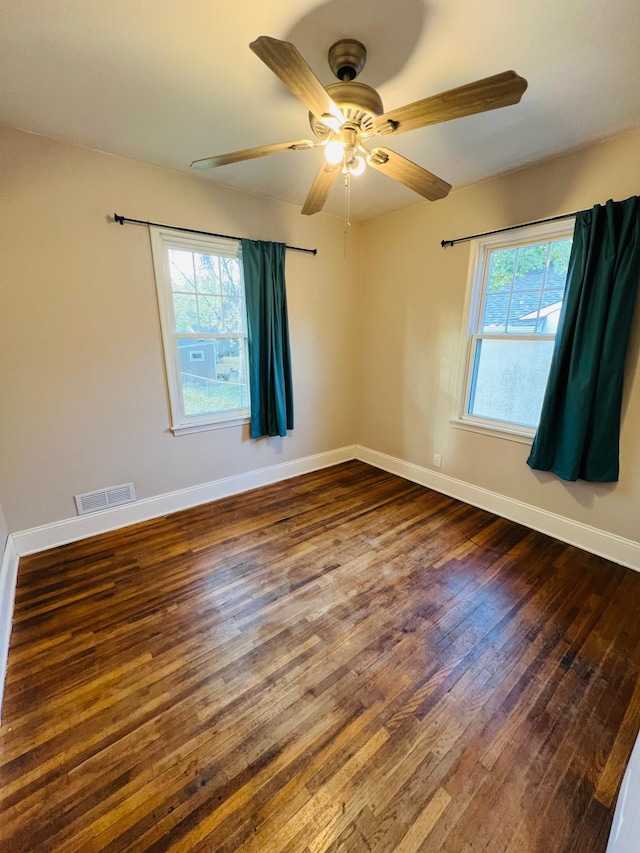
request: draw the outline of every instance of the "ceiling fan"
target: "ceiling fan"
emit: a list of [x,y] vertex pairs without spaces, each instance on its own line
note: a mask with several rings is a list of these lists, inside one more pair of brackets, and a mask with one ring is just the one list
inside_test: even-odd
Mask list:
[[309,110],[309,121],[316,140],[306,139],[260,146],[196,160],[190,164],[194,169],[207,169],[290,150],[295,151],[323,146],[325,157],[302,208],[302,214],[313,214],[321,211],[338,174],[344,174],[347,184],[351,175],[361,174],[368,165],[432,201],[446,196],[452,187],[447,182],[386,147],[367,148],[363,143],[375,135],[392,136],[414,129],[518,103],[527,87],[527,81],[513,71],[506,71],[397,108],[385,113],[381,98],[375,89],[355,80],[366,63],[366,48],[356,39],[342,39],[331,46],[328,56],[330,68],[339,81],[324,88],[294,44],[267,36],[261,36],[249,45],[253,51]]

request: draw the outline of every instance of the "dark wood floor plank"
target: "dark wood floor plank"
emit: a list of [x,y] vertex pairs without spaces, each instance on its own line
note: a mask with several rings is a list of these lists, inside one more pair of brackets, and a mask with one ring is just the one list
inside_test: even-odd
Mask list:
[[189,851],[229,853],[436,853],[603,853],[620,780],[640,724],[640,576],[533,531],[360,463],[352,462],[21,559],[0,742],[0,847],[14,853]]

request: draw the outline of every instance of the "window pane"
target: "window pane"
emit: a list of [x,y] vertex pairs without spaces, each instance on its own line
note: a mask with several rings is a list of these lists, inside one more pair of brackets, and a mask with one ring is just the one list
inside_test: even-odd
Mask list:
[[222,412],[249,407],[249,401],[243,339],[238,338],[221,339],[200,341],[190,340],[179,340],[178,345],[185,412],[186,416],[197,416]]
[[507,333],[514,334],[535,334],[541,295],[541,291],[533,292],[514,291],[508,320]]
[[233,296],[239,296],[242,292],[241,288],[240,267],[240,261],[236,258],[220,257],[221,290],[223,294]]
[[198,319],[196,303],[196,297],[190,295],[173,293],[173,298],[175,321],[175,330],[179,332],[194,332],[198,331]]
[[554,334],[557,332],[558,324],[564,296],[564,291],[545,290],[543,295],[537,331],[540,334]]
[[490,251],[490,266],[482,319],[478,329],[479,334],[554,334],[557,328],[571,248],[572,239],[564,239],[515,248]]
[[199,318],[200,326],[199,331],[213,333],[219,333],[223,331],[222,316],[222,301],[220,296],[203,296],[198,297]]
[[231,297],[225,297],[222,299],[223,311],[223,330],[228,333],[239,332],[243,332],[244,328],[243,306],[241,298]]
[[195,292],[195,285],[193,263],[193,256],[191,252],[174,249],[168,249],[169,266],[172,289],[179,292]]
[[520,290],[540,290],[543,286],[547,264],[549,248],[549,243],[519,247],[514,288]]
[[489,293],[486,298],[484,310],[483,321],[481,331],[487,334],[491,334],[504,333],[508,314],[511,295],[510,293]]
[[513,248],[491,251],[491,257],[489,274],[487,282],[487,293],[495,293],[511,289],[514,274],[517,250]]
[[194,253],[194,260],[196,283],[198,292],[210,294],[220,292],[220,286],[218,268],[218,258],[208,254]]
[[572,239],[556,240],[551,243],[549,274],[548,275],[547,286],[552,287],[556,287],[565,281],[568,270],[568,265],[572,244]]
[[537,426],[554,345],[554,341],[534,340],[529,341],[509,340],[489,340],[477,339],[468,414],[533,427]]

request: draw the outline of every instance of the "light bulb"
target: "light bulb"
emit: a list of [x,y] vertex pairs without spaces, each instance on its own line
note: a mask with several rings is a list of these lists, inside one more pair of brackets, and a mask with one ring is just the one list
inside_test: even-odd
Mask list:
[[358,176],[362,174],[365,170],[366,165],[364,160],[360,155],[355,155],[348,165],[350,173],[354,176]]
[[343,151],[343,144],[338,140],[331,140],[325,147],[324,155],[326,160],[329,164],[336,165],[342,162],[344,152]]

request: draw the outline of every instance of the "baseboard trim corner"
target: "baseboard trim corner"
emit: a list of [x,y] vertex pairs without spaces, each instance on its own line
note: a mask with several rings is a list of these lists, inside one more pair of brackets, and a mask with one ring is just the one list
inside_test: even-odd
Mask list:
[[14,606],[19,558],[12,536],[9,534],[0,566],[0,719],[1,721],[2,704],[7,667]]
[[386,454],[356,444],[355,458],[368,464],[518,523],[626,567],[640,572],[640,543],[582,523],[448,476]]
[[159,517],[304,474],[342,463],[355,458],[355,444],[309,456],[148,498],[110,509],[67,519],[13,533],[13,541],[18,555],[23,556]]

